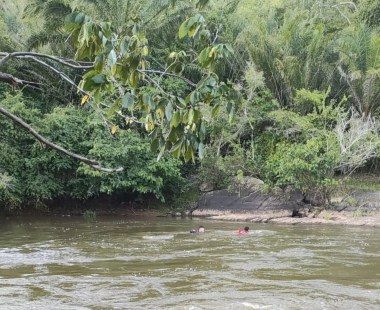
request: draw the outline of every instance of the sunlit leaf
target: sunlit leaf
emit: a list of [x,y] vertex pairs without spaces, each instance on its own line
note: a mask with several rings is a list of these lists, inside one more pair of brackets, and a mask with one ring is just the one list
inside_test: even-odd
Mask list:
[[170,150],[170,151],[175,157],[179,157],[181,148],[182,146],[183,141],[181,139],[179,140],[174,144]]
[[194,110],[192,109],[190,109],[188,115],[188,123],[189,125],[193,123],[194,117]]
[[88,100],[89,99],[89,95],[85,95],[82,99],[81,101],[81,105],[85,104]]
[[180,39],[181,39],[187,35],[188,31],[188,20],[187,20],[183,22],[180,27],[179,30],[178,34]]

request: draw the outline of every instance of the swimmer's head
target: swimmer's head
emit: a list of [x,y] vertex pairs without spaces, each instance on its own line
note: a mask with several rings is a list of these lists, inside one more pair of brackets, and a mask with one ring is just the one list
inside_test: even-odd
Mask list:
[[203,226],[199,226],[198,231],[200,233],[204,233],[205,232],[205,228]]
[[244,230],[247,232],[249,231],[249,227],[247,226],[243,228],[245,229]]

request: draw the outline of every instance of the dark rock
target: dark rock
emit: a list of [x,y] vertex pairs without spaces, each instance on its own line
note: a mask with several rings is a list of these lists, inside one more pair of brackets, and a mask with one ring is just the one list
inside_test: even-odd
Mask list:
[[292,212],[306,206],[303,202],[304,197],[300,191],[284,190],[278,193],[272,193],[264,194],[259,190],[255,189],[250,192],[244,191],[238,193],[230,192],[226,190],[213,191],[203,194],[198,204],[197,210],[212,210],[238,212],[269,211],[280,211],[288,210]]

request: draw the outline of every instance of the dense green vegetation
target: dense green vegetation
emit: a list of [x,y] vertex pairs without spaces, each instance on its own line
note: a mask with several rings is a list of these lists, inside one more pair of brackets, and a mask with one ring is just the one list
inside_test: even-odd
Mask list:
[[[18,1],[0,3],[0,99],[0,189],[0,205],[10,209],[44,206],[58,200],[76,199],[82,201],[102,195],[132,195],[140,199],[152,195],[166,202],[186,202],[185,193],[193,193],[197,184],[207,183],[216,188],[227,188],[232,180],[247,176],[259,177],[271,188],[292,187],[320,197],[320,204],[328,203],[331,193],[337,184],[356,171],[377,173],[379,152],[380,62],[380,30],[377,16],[380,11],[380,2],[376,0],[345,2],[333,0],[270,0],[190,1],[48,0]],[[80,157],[66,155],[28,133],[24,126],[29,126],[48,141]],[[7,112],[23,120],[24,128],[17,125]]]

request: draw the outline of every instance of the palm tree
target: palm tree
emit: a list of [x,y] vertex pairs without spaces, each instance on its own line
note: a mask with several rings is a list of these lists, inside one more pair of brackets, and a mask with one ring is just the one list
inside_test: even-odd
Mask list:
[[338,69],[343,80],[347,84],[352,104],[361,115],[366,118],[376,113],[380,105],[380,37],[375,32],[370,30],[364,23],[348,29],[337,42],[336,47],[340,54]]
[[267,19],[261,18],[257,18],[256,28],[252,28],[247,32],[242,32],[238,42],[246,46],[250,58],[264,73],[265,79],[268,87],[283,106],[288,106],[292,104],[294,95],[296,90],[301,88],[318,89],[323,89],[332,77],[329,62],[331,58],[330,38],[326,35],[325,28],[322,24],[313,25],[309,23],[309,16],[307,12],[297,12],[294,14],[287,13],[281,20],[276,10],[272,10]]
[[338,58],[338,54],[334,48],[335,36],[344,28],[348,26],[350,21],[353,17],[353,13],[348,7],[339,8],[341,15],[335,7],[336,0],[303,0],[291,1],[281,4],[275,1],[269,1],[261,2],[257,0],[255,5],[250,4],[253,0],[240,3],[236,14],[230,17],[239,21],[239,25],[234,26],[239,33],[236,39],[234,48],[242,55],[243,66],[249,61],[255,63],[258,69],[263,71],[267,86],[284,108],[292,105],[296,90],[302,88],[324,91],[331,86],[331,96],[340,100],[346,87],[340,80],[340,76],[336,69],[336,62]]
[[147,0],[79,0],[75,1],[65,0],[33,0],[25,7],[25,15],[42,18],[44,22],[43,29],[31,36],[28,42],[31,49],[49,45],[55,54],[67,50],[67,46],[68,34],[64,31],[65,17],[73,11],[78,10],[90,16],[95,20],[110,21],[116,33],[121,33],[126,31],[134,25],[137,19],[141,20],[141,24],[155,29],[159,29],[157,22],[161,23],[165,23],[168,19],[169,14],[176,13],[185,7],[189,7],[189,5],[184,5],[183,1],[178,1],[177,6],[172,10],[172,1],[168,0],[151,1]]

